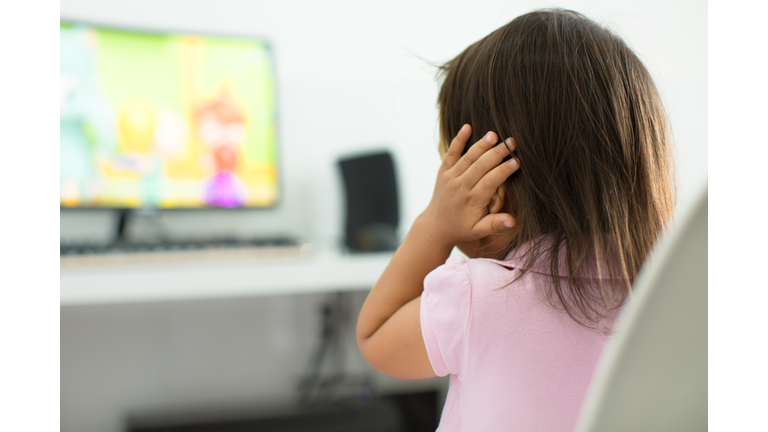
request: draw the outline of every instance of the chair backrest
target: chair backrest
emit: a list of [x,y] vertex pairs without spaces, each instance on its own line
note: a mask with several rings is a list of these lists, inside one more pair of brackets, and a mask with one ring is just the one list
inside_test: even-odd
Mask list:
[[706,187],[689,212],[682,217],[660,241],[636,280],[633,298],[628,301],[616,325],[614,338],[601,359],[577,424],[576,432],[621,431],[707,431],[707,376],[708,200]]

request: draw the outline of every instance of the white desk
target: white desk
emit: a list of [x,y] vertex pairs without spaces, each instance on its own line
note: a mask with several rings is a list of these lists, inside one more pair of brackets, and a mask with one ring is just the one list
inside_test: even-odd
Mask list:
[[61,306],[97,304],[190,300],[343,291],[368,290],[372,288],[391,258],[391,253],[364,254],[352,256],[327,252],[300,256],[280,258],[265,258],[156,264],[133,264],[129,265],[62,267],[60,273],[60,302]]

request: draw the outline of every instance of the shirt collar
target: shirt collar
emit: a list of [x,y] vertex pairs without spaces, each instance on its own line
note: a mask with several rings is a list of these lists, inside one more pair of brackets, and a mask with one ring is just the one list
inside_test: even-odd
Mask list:
[[[545,275],[550,275],[551,255],[546,253],[542,254],[536,261],[534,261],[531,267],[526,269],[527,259],[526,255],[534,245],[536,241],[530,241],[523,244],[509,253],[503,261],[496,261],[501,265],[505,267],[521,269]],[[569,275],[564,244],[559,249],[558,276],[567,278]],[[596,270],[581,269],[578,274],[579,277],[592,278],[598,278]],[[605,270],[599,279],[610,279],[607,262],[605,260],[600,267]],[[549,246],[547,238],[541,239],[545,248]],[[614,263],[615,269],[621,268]]]

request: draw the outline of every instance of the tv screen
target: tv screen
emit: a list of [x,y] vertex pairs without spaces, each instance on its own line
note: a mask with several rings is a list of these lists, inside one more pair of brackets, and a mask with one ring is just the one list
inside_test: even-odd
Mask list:
[[269,44],[260,39],[178,34],[148,33],[62,22],[60,28],[61,107],[60,112],[60,203],[62,207],[153,208],[252,207],[271,207],[278,201],[276,97],[273,57]]

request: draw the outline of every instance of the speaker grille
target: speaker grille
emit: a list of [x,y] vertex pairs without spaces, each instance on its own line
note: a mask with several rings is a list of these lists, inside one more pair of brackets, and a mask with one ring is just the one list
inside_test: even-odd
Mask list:
[[389,151],[342,159],[338,162],[344,181],[346,200],[345,245],[354,252],[395,250],[399,243],[397,236],[397,228],[399,221],[398,193],[393,159]]

